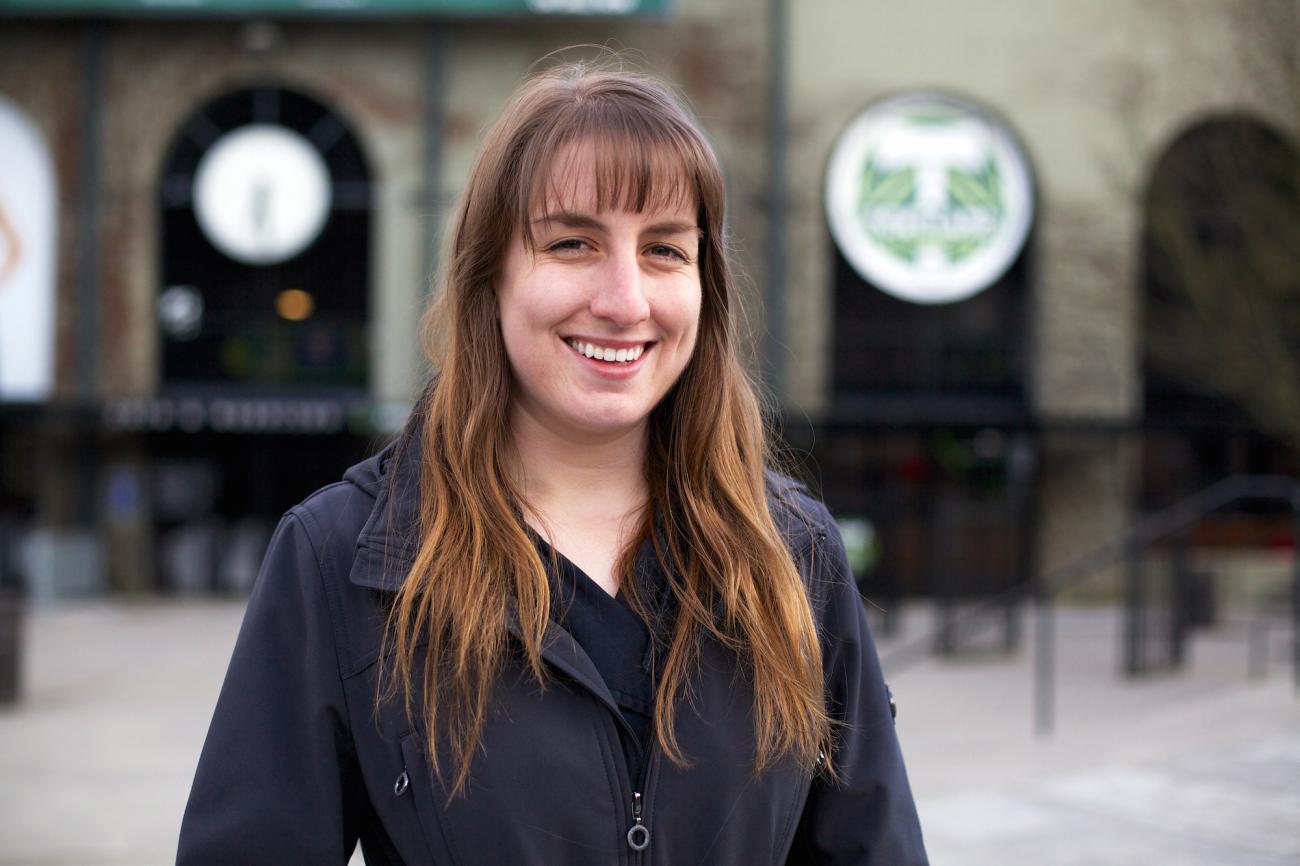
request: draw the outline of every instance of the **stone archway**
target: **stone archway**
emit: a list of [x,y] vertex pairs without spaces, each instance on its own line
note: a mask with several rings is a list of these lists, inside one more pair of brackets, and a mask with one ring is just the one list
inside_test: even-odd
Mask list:
[[1143,501],[1154,506],[1235,472],[1279,470],[1300,446],[1300,262],[1294,255],[1300,236],[1300,156],[1285,135],[1261,121],[1239,114],[1206,119],[1186,129],[1164,150],[1153,169],[1144,202],[1142,243],[1144,416],[1147,438],[1143,462]]

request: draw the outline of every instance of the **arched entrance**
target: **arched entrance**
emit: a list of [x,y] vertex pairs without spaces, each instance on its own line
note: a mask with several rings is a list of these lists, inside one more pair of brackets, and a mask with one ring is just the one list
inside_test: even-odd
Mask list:
[[180,590],[243,589],[251,582],[277,516],[314,489],[339,478],[344,468],[374,448],[373,425],[368,424],[370,370],[372,176],[356,135],[340,115],[319,99],[279,85],[243,88],[211,99],[183,121],[164,160],[158,190],[161,240],[157,311],[160,369],[158,398],[142,408],[122,407],[120,426],[144,428],[152,483],[150,495],[160,587]]
[[1143,503],[1157,506],[1233,473],[1295,470],[1295,449],[1300,446],[1300,263],[1294,255],[1300,232],[1300,159],[1285,135],[1252,118],[1233,116],[1203,121],[1186,130],[1160,155],[1145,196],[1142,250],[1144,293],[1142,328],[1146,441],[1142,493]]
[[[1300,474],[1300,264],[1294,254],[1300,235],[1300,158],[1286,135],[1255,119],[1237,115],[1207,119],[1186,129],[1164,150],[1154,167],[1145,197],[1142,243],[1143,302],[1142,327],[1144,398],[1139,507],[1147,511],[1162,508],[1227,476]],[[1228,601],[1257,612],[1274,596],[1284,597],[1292,535],[1291,516],[1279,502],[1248,502],[1203,517],[1186,532],[1130,563],[1128,595],[1127,666],[1133,671],[1180,664],[1188,627],[1213,622]]]
[[243,89],[214,99],[185,120],[168,154],[160,187],[162,268],[158,309],[164,385],[232,385],[251,388],[319,386],[363,389],[367,386],[371,199],[371,174],[355,137],[342,117],[308,95],[276,87]]

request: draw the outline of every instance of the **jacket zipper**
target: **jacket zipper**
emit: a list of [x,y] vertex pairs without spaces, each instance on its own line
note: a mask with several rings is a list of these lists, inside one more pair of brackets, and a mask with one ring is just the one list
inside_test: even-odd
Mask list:
[[643,794],[639,791],[633,793],[632,817],[634,822],[627,832],[627,838],[629,847],[638,852],[643,851],[650,843],[650,832],[643,822],[642,807]]
[[656,782],[659,754],[657,738],[652,738],[649,747],[641,779],[632,781],[633,788],[631,810],[632,821],[626,835],[628,845],[632,852],[633,863],[642,863],[649,855],[644,853],[651,843],[650,820],[649,807]]
[[[625,835],[633,864],[645,862],[643,853],[649,846],[651,838],[649,826],[649,808],[657,775],[659,752],[657,737],[652,737],[649,749],[640,779],[633,779],[626,775],[626,760],[619,776],[628,779],[628,789],[632,791],[631,820]],[[603,701],[615,727],[625,729],[634,741],[636,739],[631,728],[616,706],[607,701]],[[577,681],[589,691],[596,692],[579,677]],[[562,672],[572,674],[563,667],[550,663]],[[615,743],[621,739],[616,733]]]

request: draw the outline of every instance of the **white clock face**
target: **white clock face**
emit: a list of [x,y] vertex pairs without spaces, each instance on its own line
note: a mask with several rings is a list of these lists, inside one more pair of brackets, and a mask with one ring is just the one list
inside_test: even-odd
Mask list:
[[195,214],[202,231],[220,251],[238,261],[253,265],[273,265],[297,255],[315,240],[328,218],[331,202],[330,173],[319,152],[303,136],[285,127],[268,123],[242,126],[221,137],[201,158],[194,179]]

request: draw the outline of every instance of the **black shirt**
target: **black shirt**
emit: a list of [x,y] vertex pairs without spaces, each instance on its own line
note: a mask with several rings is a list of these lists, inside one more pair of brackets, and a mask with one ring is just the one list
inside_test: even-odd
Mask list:
[[[659,656],[649,628],[627,603],[622,592],[612,597],[575,564],[554,550],[558,573],[551,574],[556,602],[556,620],[574,639],[593,662],[634,735],[631,741],[624,735],[624,750],[632,783],[638,787],[648,751],[654,735],[652,722]],[[647,540],[638,552],[633,573],[640,593],[656,622],[666,609],[667,583],[651,543]],[[543,539],[535,536],[544,563],[549,572],[553,550]],[[657,625],[656,630],[663,636],[662,625]]]

